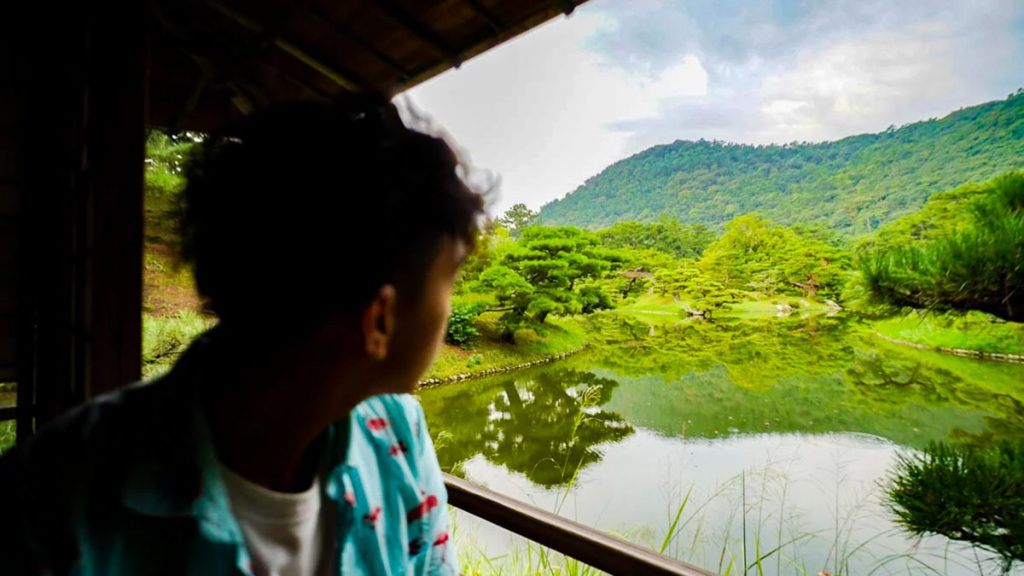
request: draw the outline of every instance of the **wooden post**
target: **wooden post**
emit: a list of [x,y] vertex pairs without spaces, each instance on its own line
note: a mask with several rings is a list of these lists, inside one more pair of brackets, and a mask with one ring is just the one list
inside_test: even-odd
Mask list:
[[110,0],[91,0],[54,9],[35,3],[19,3],[15,81],[20,105],[20,141],[23,146],[23,215],[19,256],[18,347],[18,387],[32,387],[37,425],[79,402],[138,379],[141,372],[143,179],[148,2],[116,3]]
[[90,338],[85,340],[85,394],[91,397],[135,381],[141,377],[141,333],[143,254],[143,185],[145,145],[147,36],[148,3],[97,0],[89,48],[90,56],[84,128],[85,138],[84,227],[85,262],[82,294],[84,309],[83,323]]

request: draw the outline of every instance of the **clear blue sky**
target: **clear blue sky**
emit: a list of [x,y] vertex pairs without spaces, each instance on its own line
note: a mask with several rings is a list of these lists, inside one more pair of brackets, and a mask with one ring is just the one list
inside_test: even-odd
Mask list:
[[1024,0],[820,0],[816,1],[648,0],[591,0],[569,17],[555,20],[407,92],[406,96],[447,131],[473,164],[500,176],[499,198],[492,209],[498,213],[517,201],[534,207],[567,194],[610,163],[650,146],[680,139],[717,139],[749,143],[829,140],[943,115],[958,108],[1006,96],[1024,84]]

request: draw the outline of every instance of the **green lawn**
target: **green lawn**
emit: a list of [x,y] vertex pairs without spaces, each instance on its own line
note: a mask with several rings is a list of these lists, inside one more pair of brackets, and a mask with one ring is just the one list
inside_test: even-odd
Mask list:
[[486,313],[476,321],[481,335],[467,347],[463,348],[446,344],[432,366],[426,378],[442,378],[461,374],[517,365],[538,360],[580,348],[584,344],[585,334],[579,322],[571,318],[549,318],[545,323],[517,332],[515,345],[501,341],[496,313]]

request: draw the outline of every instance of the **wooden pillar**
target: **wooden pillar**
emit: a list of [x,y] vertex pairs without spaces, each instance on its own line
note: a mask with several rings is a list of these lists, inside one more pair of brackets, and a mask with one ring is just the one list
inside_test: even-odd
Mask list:
[[92,0],[53,7],[36,4],[22,8],[15,76],[22,110],[20,132],[24,148],[23,217],[19,275],[25,298],[19,300],[19,387],[31,382],[37,421],[45,421],[80,401],[139,379],[141,371],[142,248],[142,190],[145,118],[147,3]]
[[86,342],[86,396],[91,397],[135,381],[141,377],[141,363],[143,244],[143,186],[146,122],[147,2],[125,2],[97,1],[98,8],[90,43],[89,75],[85,124],[85,224],[83,228],[86,260],[83,279],[84,325],[91,338]]

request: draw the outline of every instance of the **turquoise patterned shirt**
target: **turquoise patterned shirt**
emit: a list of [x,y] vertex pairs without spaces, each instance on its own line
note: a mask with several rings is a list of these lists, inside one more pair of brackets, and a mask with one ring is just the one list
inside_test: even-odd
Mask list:
[[[0,500],[4,513],[0,536],[0,573],[111,575],[147,574],[254,575],[240,526],[232,515],[202,413],[194,399],[192,360],[180,362],[169,375],[152,383],[135,385],[96,399],[47,426],[25,447],[4,458],[0,473]],[[418,401],[410,395],[381,395],[365,400],[345,419],[328,428],[321,477],[326,503],[330,502],[336,513],[330,563],[334,574],[441,575],[457,573],[456,556],[449,530],[446,489]],[[195,345],[185,356],[197,354]]]

